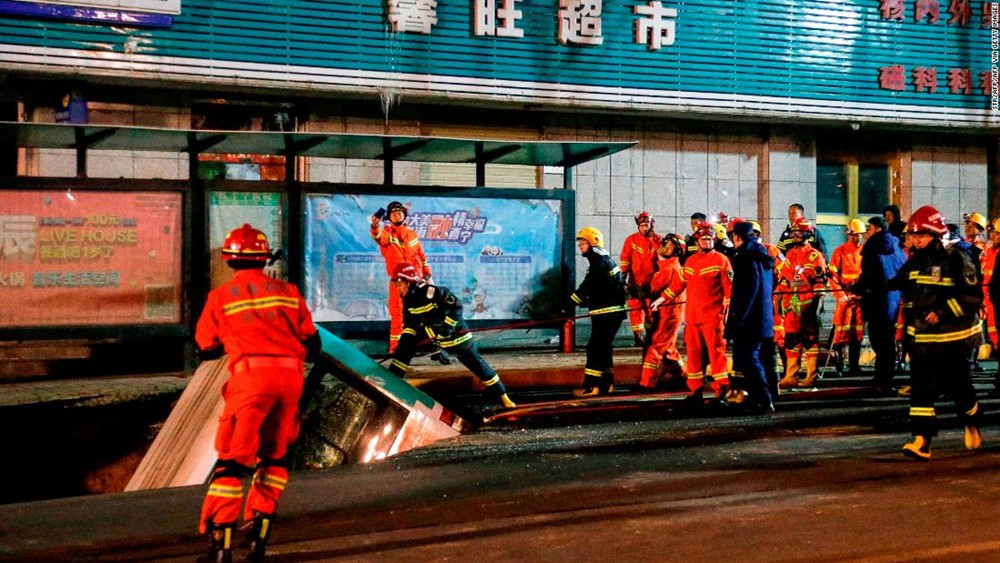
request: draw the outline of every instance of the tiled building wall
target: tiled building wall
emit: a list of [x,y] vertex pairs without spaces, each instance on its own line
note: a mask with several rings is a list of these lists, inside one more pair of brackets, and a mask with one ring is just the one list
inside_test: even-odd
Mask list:
[[976,212],[988,215],[987,186],[988,182],[986,149],[976,147],[950,147],[914,146],[912,156],[912,206],[914,210],[924,205],[932,205],[938,208],[949,222],[961,224],[962,214]]

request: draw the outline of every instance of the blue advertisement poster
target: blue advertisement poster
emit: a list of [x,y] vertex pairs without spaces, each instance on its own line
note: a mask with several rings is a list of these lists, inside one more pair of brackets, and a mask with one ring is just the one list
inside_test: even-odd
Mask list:
[[[560,271],[560,219],[563,202],[553,199],[496,199],[461,197],[399,196],[394,197],[408,207],[407,225],[416,231],[428,256],[435,285],[446,286],[463,299],[465,319],[511,319],[545,318],[563,302]],[[384,260],[369,231],[370,217],[394,199],[393,195],[311,194],[306,197],[304,294],[315,321],[388,321],[387,301],[389,286]]]

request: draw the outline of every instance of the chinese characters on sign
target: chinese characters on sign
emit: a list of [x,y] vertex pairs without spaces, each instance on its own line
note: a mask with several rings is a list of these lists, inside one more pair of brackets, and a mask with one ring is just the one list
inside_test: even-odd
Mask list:
[[[603,44],[602,27],[603,0],[559,0],[557,40],[561,45],[588,46],[599,46]],[[517,9],[517,3],[524,0],[470,0],[472,7],[472,35],[484,37],[524,38],[524,29],[517,26],[523,16],[523,12]],[[679,10],[664,6],[660,0],[646,0],[632,9],[636,16],[633,43],[646,46],[651,51],[656,51],[665,46],[674,45],[676,38],[676,20]],[[386,0],[386,14],[392,31],[429,35],[437,21],[437,0]]]
[[467,211],[461,210],[450,214],[436,213],[416,213],[407,221],[420,238],[426,241],[446,241],[457,242],[464,245],[470,240],[475,233],[484,233],[488,221],[485,216],[479,216],[471,214]]
[[[895,64],[879,68],[879,89],[903,92],[907,90],[907,73],[905,65]],[[949,94],[970,95],[974,93],[973,71],[968,68],[952,68],[947,70],[946,81]],[[913,67],[910,84],[915,92],[937,93],[938,89],[938,76],[937,67]],[[949,0],[947,25],[968,26],[973,19],[971,0]],[[940,0],[915,0],[914,22],[938,23],[940,17]],[[906,16],[905,0],[879,0],[879,11],[883,20],[905,21]],[[991,96],[992,88],[989,70],[978,73],[978,86],[983,95]],[[982,3],[982,13],[981,26],[989,27],[992,10],[992,3],[987,1]]]
[[[972,9],[972,0],[949,0],[947,25],[954,25],[965,26],[969,25],[973,18]],[[940,0],[915,0],[914,22],[921,22],[925,20],[930,24],[934,24],[940,22]],[[889,20],[903,21],[906,16],[906,10],[904,0],[879,0],[879,9],[882,19]],[[992,1],[984,1],[982,5],[981,27],[989,27],[990,15],[992,8]]]
[[522,12],[515,9],[515,3],[522,0],[474,0],[474,34],[478,36],[523,37],[524,30],[516,27],[516,22],[522,18]]
[[436,9],[437,5],[436,0],[387,0],[388,4],[387,17],[392,27],[392,32],[404,32],[426,34],[430,34],[433,25],[437,23]]
[[[891,65],[879,68],[879,85],[881,89],[896,91],[907,91],[907,77],[905,65]],[[969,95],[973,93],[972,69],[964,68],[947,70],[947,84],[949,93],[954,94]],[[936,93],[938,84],[937,71],[936,67],[918,67],[913,69],[912,76],[912,85],[915,92],[923,92]],[[991,90],[990,71],[981,71],[979,75],[979,88],[983,95],[990,96]]]
[[170,192],[123,192],[119,193],[21,190],[0,192],[0,320],[0,327],[174,323],[181,321],[182,231],[182,194]]
[[565,45],[569,44],[586,45],[600,45],[604,42],[601,33],[602,0],[559,0],[559,10],[558,17],[559,21],[558,38],[559,43]]
[[634,13],[645,17],[636,20],[635,42],[642,44],[646,44],[650,50],[654,51],[665,45],[673,45],[675,40],[675,20],[663,18],[677,18],[677,10],[669,8],[663,8],[659,0],[651,0],[647,6],[639,5],[634,7]]

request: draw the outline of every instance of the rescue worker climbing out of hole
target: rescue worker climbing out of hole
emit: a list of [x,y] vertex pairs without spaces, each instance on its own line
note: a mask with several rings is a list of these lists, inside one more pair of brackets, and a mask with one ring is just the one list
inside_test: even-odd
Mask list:
[[209,535],[208,561],[231,561],[234,529],[244,497],[243,479],[252,475],[243,513],[243,521],[252,521],[247,559],[253,561],[263,559],[280,496],[289,479],[285,454],[298,435],[299,415],[298,406],[303,387],[303,362],[319,353],[320,341],[309,310],[295,285],[268,277],[262,272],[272,255],[266,235],[248,224],[228,233],[221,252],[226,264],[236,272],[233,279],[210,293],[196,327],[195,340],[203,359],[213,359],[228,354],[230,376],[222,389],[225,405],[214,443],[219,456],[202,508],[199,531]]
[[470,332],[463,319],[461,300],[446,287],[428,284],[415,267],[404,262],[396,265],[392,275],[393,290],[401,297],[403,312],[403,326],[400,340],[392,356],[389,370],[400,377],[405,376],[419,343],[428,340],[434,345],[451,353],[483,382],[488,393],[498,402],[508,408],[516,406],[507,394],[506,389],[498,374],[480,355]]
[[579,251],[589,262],[589,268],[583,281],[570,297],[577,306],[588,308],[592,326],[591,335],[586,347],[587,355],[582,389],[574,391],[575,396],[590,396],[610,394],[614,388],[613,349],[614,338],[626,316],[626,293],[623,278],[618,266],[612,261],[606,249],[603,234],[595,228],[587,227],[580,230],[576,238]]

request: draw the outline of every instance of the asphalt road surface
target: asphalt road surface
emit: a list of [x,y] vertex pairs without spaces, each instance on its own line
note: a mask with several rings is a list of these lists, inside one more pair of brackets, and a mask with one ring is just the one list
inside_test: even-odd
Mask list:
[[[968,452],[952,416],[941,417],[944,429],[933,445],[933,459],[926,463],[904,459],[899,450],[908,439],[905,399],[855,399],[840,401],[789,404],[772,416],[683,417],[668,407],[641,415],[570,416],[537,424],[503,424],[374,464],[347,466],[328,471],[293,474],[273,536],[269,560],[277,561],[841,561],[1000,561],[1000,523],[995,506],[1000,498],[1000,431],[994,402],[985,402],[984,449]],[[0,558],[7,560],[147,560],[190,561],[203,550],[203,540],[194,533],[203,490],[202,486],[0,506]]]

